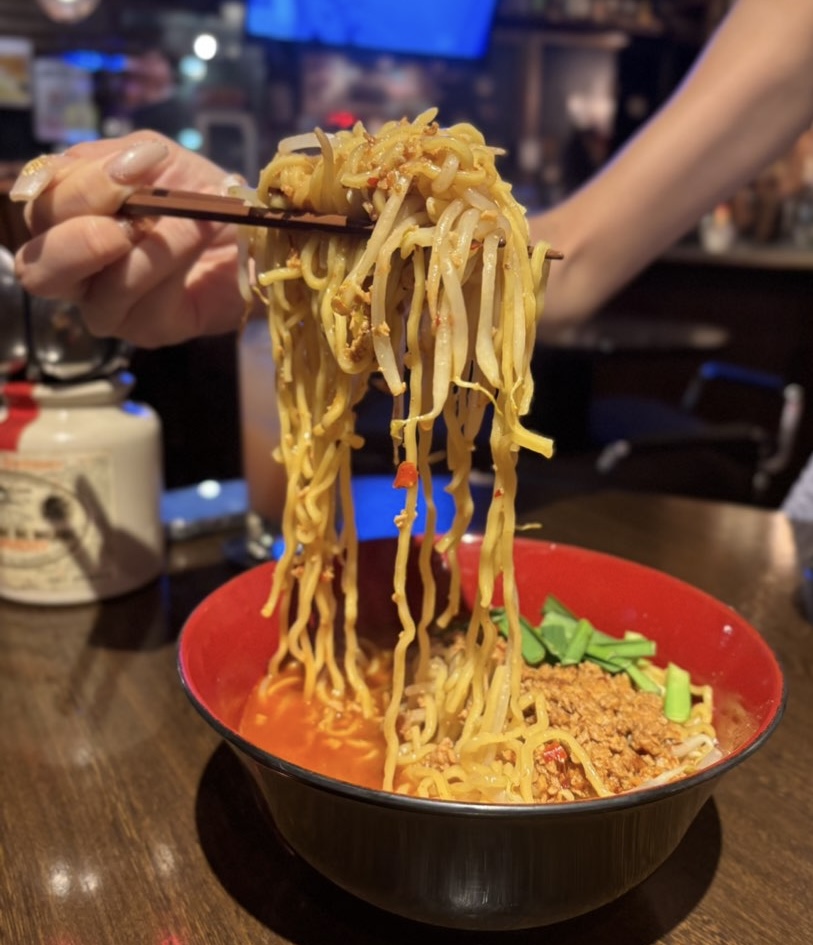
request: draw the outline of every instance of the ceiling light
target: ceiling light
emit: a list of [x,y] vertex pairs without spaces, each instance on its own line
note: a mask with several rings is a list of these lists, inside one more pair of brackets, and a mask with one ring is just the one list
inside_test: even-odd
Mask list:
[[212,59],[216,55],[218,47],[218,42],[215,36],[208,33],[204,33],[197,36],[194,41],[193,46],[194,53],[202,60],[207,61]]

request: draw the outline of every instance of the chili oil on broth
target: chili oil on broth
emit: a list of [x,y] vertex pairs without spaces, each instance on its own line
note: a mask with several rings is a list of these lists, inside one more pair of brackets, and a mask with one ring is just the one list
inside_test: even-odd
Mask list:
[[309,699],[305,695],[303,671],[296,663],[289,663],[272,679],[265,675],[254,687],[243,710],[239,731],[247,741],[276,756],[310,771],[366,788],[381,790],[383,781],[386,746],[382,725],[391,679],[391,668],[382,652],[378,667],[365,674],[374,707],[373,713],[365,715],[360,705],[342,694],[322,692]]

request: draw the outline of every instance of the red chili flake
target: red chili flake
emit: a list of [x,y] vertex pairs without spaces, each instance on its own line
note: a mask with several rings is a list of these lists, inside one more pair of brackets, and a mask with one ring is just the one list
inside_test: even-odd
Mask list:
[[503,496],[505,491],[501,488],[497,488],[494,492],[494,496],[495,498],[499,498]]
[[379,177],[369,177],[367,180],[367,185],[372,188],[376,188],[379,183]]
[[552,742],[543,750],[543,760],[547,763],[553,762],[560,766],[568,761],[568,754],[565,748],[558,742]]
[[419,476],[417,468],[414,463],[407,461],[403,461],[398,466],[393,484],[393,488],[410,488],[417,484]]

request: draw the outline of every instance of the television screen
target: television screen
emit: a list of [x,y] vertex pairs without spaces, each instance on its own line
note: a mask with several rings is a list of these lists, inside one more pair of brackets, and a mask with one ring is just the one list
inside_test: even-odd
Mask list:
[[487,50],[497,0],[403,0],[399,3],[376,0],[248,0],[246,14],[246,30],[249,35],[273,40],[412,55],[467,59],[480,58]]

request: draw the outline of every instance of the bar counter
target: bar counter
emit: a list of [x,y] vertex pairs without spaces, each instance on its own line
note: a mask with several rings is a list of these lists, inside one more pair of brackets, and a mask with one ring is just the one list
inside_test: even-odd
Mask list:
[[728,602],[760,629],[783,663],[790,694],[785,718],[764,749],[726,776],[670,859],[645,882],[612,905],[557,926],[499,935],[455,932],[420,926],[368,907],[324,881],[284,848],[261,813],[235,756],[201,720],[181,690],[176,667],[176,637],[188,613],[204,596],[234,573],[222,558],[223,535],[172,545],[164,579],[138,592],[100,605],[40,608],[0,601],[0,944],[7,945],[218,945],[285,943],[300,945],[412,945],[417,940],[459,945],[491,942],[624,945],[806,945],[813,940],[813,754],[809,736],[813,710],[813,628],[800,611],[791,528],[780,514],[756,508],[610,491],[540,507],[525,502],[523,519],[543,522],[542,537],[616,553],[674,574]]

